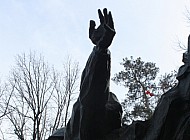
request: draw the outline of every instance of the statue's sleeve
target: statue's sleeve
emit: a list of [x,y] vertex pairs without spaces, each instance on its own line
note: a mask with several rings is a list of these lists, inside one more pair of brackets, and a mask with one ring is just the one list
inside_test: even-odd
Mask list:
[[109,91],[110,73],[110,53],[108,49],[101,49],[95,46],[91,54],[90,55],[82,74],[81,81],[80,92],[79,99],[81,103],[84,107],[89,107],[102,108],[102,106],[104,106],[108,98]]

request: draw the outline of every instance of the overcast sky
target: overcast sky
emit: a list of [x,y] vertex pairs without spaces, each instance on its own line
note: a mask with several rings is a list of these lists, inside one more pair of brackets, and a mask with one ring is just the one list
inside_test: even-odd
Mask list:
[[[161,73],[169,72],[172,70],[177,69],[182,64],[181,61],[183,51],[178,51],[177,45],[178,39],[186,45],[189,32],[190,23],[188,23],[185,15],[188,8],[190,9],[190,0],[116,0],[96,0],[92,1],[88,0],[10,0],[0,0],[0,63],[1,67],[0,72],[0,76],[3,77],[7,76],[11,68],[15,63],[15,55],[25,53],[27,54],[31,51],[35,51],[40,54],[41,53],[49,63],[55,66],[55,68],[61,70],[64,60],[67,55],[71,55],[73,59],[79,61],[81,72],[84,67],[87,59],[92,50],[93,46],[88,37],[89,20],[94,19],[99,24],[97,9],[102,9],[105,7],[112,11],[115,25],[116,33],[112,46],[110,48],[112,55],[112,76],[123,68],[119,64],[122,60],[122,58],[127,57],[134,56],[135,58],[140,57],[146,61],[155,62],[160,69]],[[112,83],[110,88],[122,99],[124,94],[122,88]]]

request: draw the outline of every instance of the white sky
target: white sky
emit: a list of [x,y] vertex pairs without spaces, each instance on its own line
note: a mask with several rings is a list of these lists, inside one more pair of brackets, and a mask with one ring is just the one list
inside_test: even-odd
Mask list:
[[[178,51],[176,42],[179,40],[186,45],[189,32],[189,25],[185,16],[186,8],[190,8],[190,0],[119,0],[115,1],[105,0],[96,0],[92,1],[88,0],[77,0],[75,1],[69,0],[0,0],[0,63],[1,67],[0,72],[0,76],[3,77],[7,76],[11,68],[15,63],[15,57],[17,54],[28,53],[31,51],[35,51],[42,54],[49,63],[55,66],[55,68],[61,70],[65,58],[68,54],[80,63],[81,71],[84,67],[87,59],[93,47],[93,46],[88,37],[89,20],[93,19],[97,21],[97,26],[99,23],[97,9],[106,7],[112,11],[115,24],[115,28],[117,33],[110,49],[112,53],[112,76],[123,68],[119,64],[124,57],[134,56],[135,58],[142,57],[142,60],[155,62],[160,69],[161,73],[169,72],[172,70],[176,69],[182,64],[181,61],[183,51]],[[111,88],[119,97],[120,99],[124,98],[125,92],[123,88],[112,83]]]

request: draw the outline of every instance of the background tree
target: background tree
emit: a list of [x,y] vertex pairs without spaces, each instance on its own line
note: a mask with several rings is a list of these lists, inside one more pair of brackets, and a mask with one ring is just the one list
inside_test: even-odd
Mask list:
[[132,57],[130,57],[130,59],[126,57],[121,64],[124,68],[125,69],[116,74],[115,75],[112,79],[115,82],[122,85],[128,89],[126,96],[126,97],[122,103],[121,102],[124,111],[123,122],[124,124],[128,124],[132,122],[132,120],[146,120],[150,118],[151,117],[159,99],[163,93],[164,93],[176,84],[177,84],[176,75],[176,71],[173,71],[169,73],[166,73],[159,78],[159,80],[158,84],[156,84],[158,80],[156,78],[158,74],[159,70],[155,63],[151,62],[144,62],[140,57],[136,59]]
[[0,130],[0,138],[3,140],[5,140],[5,138],[3,130],[4,127],[3,124],[5,120],[4,119],[9,112],[8,109],[9,103],[12,96],[12,91],[10,91],[10,95],[7,88],[9,87],[5,84],[2,84],[0,81],[0,127],[1,125]]
[[177,78],[176,80],[177,73],[178,72],[174,70],[174,71],[169,72],[171,73],[165,73],[163,76],[162,74],[159,80],[159,85],[160,89],[162,92],[163,93],[164,93],[173,87],[177,84]]
[[73,93],[75,93],[78,84],[76,83],[78,78],[79,69],[78,67],[78,63],[72,63],[72,61],[69,57],[64,65],[64,74],[65,74],[63,78],[64,78],[63,83],[64,89],[65,87],[65,95],[67,95],[66,103],[65,118],[64,116],[65,120],[64,123],[66,124],[63,126],[66,126],[69,115],[68,117],[69,110],[69,107],[71,103],[72,99],[72,97],[71,97]]
[[9,95],[8,92],[8,88],[7,90],[8,87],[5,83],[5,85],[0,82],[0,120],[9,113],[8,111],[8,107],[10,100],[12,96],[12,90]]
[[155,63],[142,61],[140,57],[135,60],[131,56],[129,60],[126,56],[121,64],[122,65],[124,66],[124,70],[115,75],[115,77],[111,79],[118,84],[119,83],[126,87],[128,91],[126,99],[122,102],[122,104],[124,111],[123,121],[128,123],[136,119],[144,119],[142,120],[148,119],[151,117],[153,110],[152,104],[151,103],[152,99],[151,98],[155,98],[155,96],[153,97],[153,94],[147,94],[147,92],[156,94],[154,93],[157,89],[156,85],[154,81],[159,71],[159,67],[156,67]]
[[70,63],[64,64],[70,68],[65,70],[62,74],[58,72],[53,68],[51,69],[48,65],[44,60],[43,56],[38,56],[34,53],[30,53],[27,57],[25,54],[16,56],[16,65],[12,71],[10,75],[9,82],[9,94],[12,94],[8,108],[8,112],[7,117],[11,123],[14,130],[14,134],[18,137],[19,140],[25,140],[29,139],[38,140],[43,140],[48,137],[51,133],[59,127],[66,123],[68,115],[68,108],[70,104],[71,99],[71,95],[75,92],[77,86],[78,70],[78,64],[72,65],[71,61],[69,60]]
[[[64,63],[63,66],[63,71],[64,72],[60,73],[54,71],[54,79],[56,94],[53,95],[53,98],[55,102],[55,103],[53,104],[57,106],[52,108],[56,108],[55,113],[57,114],[55,118],[54,123],[52,127],[52,132],[56,130],[61,127],[66,126],[68,120],[69,114],[69,109],[72,99],[72,95],[75,94],[78,87],[79,70],[79,66],[78,62],[73,62],[71,58],[69,56]],[[62,112],[65,111],[65,113]],[[64,113],[64,117],[63,115]]]

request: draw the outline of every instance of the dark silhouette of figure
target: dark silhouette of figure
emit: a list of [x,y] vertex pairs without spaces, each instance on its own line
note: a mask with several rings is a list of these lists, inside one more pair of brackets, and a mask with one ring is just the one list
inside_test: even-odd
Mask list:
[[178,84],[162,95],[161,99],[156,108],[152,118],[151,117],[150,123],[148,127],[146,135],[145,135],[143,140],[189,140],[190,138],[190,37],[189,35],[188,42],[188,50],[183,55],[183,59],[184,65],[179,68],[177,76]]
[[107,48],[110,46],[115,35],[114,25],[112,17],[111,12],[107,13],[107,9],[103,9],[103,14],[99,9],[98,12],[100,20],[100,26],[95,30],[95,21],[91,20],[89,30],[89,37],[94,45],[95,45],[93,50],[89,57],[85,67],[82,74],[80,88],[80,92],[79,97],[76,103],[74,104],[71,118],[68,123],[65,133],[65,140],[95,140],[102,139],[106,134],[110,132],[114,129],[121,127],[121,117],[122,109],[115,95],[109,91],[110,79],[110,62],[111,64],[110,52]]

